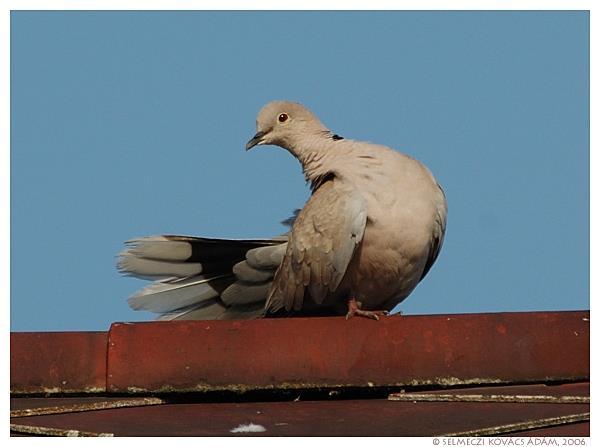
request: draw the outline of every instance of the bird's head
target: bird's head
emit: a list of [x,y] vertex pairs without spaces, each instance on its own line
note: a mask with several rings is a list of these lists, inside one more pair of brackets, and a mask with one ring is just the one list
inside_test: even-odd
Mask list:
[[257,117],[256,124],[256,134],[250,139],[246,145],[246,151],[258,145],[267,145],[271,144],[280,146],[287,149],[291,149],[295,142],[299,138],[328,132],[328,130],[313,113],[301,104],[287,101],[273,101],[264,106],[260,111]]

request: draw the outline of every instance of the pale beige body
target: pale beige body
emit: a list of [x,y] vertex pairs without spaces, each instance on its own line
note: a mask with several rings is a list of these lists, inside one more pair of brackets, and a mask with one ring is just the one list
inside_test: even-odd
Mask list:
[[[357,246],[347,267],[345,275],[336,290],[328,294],[319,305],[341,309],[349,298],[354,298],[362,303],[365,309],[391,310],[411,293],[421,279],[433,248],[432,244],[437,237],[441,244],[446,218],[446,202],[444,194],[431,173],[423,164],[413,158],[384,146],[350,140],[334,140],[322,138],[316,138],[305,141],[302,153],[293,146],[289,149],[299,160],[309,181],[331,173],[338,192],[332,196],[358,193],[365,201],[367,218],[362,239]],[[328,207],[328,203],[321,203],[314,207],[306,207],[304,211],[311,217],[313,213],[323,213]],[[307,205],[313,200],[323,202],[315,192]],[[337,216],[342,222],[345,216]],[[341,224],[333,221],[334,226]]]
[[[417,161],[405,155],[377,145],[371,149],[378,154],[377,161],[364,169],[350,171],[344,178],[362,192],[367,204],[367,222],[363,238],[348,268],[350,288],[350,295],[358,300],[368,309],[390,310],[410,294],[421,279],[431,249],[432,237],[440,220],[445,220],[446,207],[444,194],[427,168]],[[381,184],[387,183],[388,187],[381,190],[372,187],[374,177],[379,177]]]
[[[214,239],[185,236],[153,236],[131,240],[119,259],[118,267],[125,274],[157,280],[128,299],[131,308],[159,313],[159,319],[220,319],[253,318],[272,315],[360,315],[377,318],[380,314],[369,311],[391,310],[410,294],[435,261],[443,243],[447,211],[444,193],[428,169],[415,159],[384,146],[341,138],[331,132],[305,107],[296,103],[277,101],[268,104],[258,113],[256,134],[246,145],[247,150],[257,145],[272,144],[284,148],[297,158],[312,189],[312,195],[296,217],[290,232],[275,238],[259,240]],[[357,309],[357,301],[362,303],[363,309]]]

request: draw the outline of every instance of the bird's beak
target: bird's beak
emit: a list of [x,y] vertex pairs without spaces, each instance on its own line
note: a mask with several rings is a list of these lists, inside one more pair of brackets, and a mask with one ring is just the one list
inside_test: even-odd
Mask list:
[[259,131],[247,142],[245,147],[246,151],[247,151],[254,147],[254,146],[262,144],[264,141],[265,132]]

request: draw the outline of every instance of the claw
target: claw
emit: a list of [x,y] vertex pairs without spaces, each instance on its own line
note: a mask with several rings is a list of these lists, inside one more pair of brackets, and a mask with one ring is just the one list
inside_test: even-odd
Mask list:
[[386,310],[379,311],[379,310],[370,311],[361,309],[362,303],[357,301],[353,298],[348,301],[348,311],[346,315],[346,321],[354,316],[360,316],[376,320],[378,321],[380,316],[386,316],[390,313]]

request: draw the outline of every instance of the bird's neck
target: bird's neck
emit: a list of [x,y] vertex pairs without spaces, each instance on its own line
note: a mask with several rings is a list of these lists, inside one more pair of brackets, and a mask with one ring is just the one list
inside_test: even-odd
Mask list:
[[340,143],[322,135],[315,135],[314,137],[308,138],[304,136],[301,144],[290,143],[287,148],[298,160],[301,164],[305,178],[310,183],[314,189],[329,176],[334,174],[335,168],[334,158],[339,155]]

